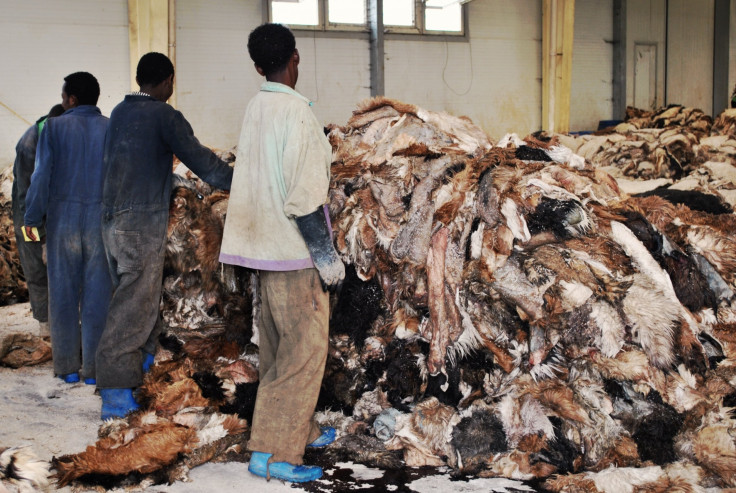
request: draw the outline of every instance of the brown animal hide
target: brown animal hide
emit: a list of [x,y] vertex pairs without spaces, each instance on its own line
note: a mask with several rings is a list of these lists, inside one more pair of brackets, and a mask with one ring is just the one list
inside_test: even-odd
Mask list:
[[192,429],[171,423],[162,422],[143,430],[132,440],[122,444],[104,438],[94,446],[89,446],[86,451],[79,454],[62,456],[53,460],[53,466],[56,470],[57,483],[60,488],[87,474],[97,474],[120,475],[135,471],[145,474],[154,471],[175,461],[179,454],[190,450],[196,445],[196,432]]
[[6,335],[0,342],[0,364],[13,368],[19,368],[23,366],[31,366],[40,364],[51,360],[52,356],[51,346],[48,338],[44,338],[27,334],[16,333]]

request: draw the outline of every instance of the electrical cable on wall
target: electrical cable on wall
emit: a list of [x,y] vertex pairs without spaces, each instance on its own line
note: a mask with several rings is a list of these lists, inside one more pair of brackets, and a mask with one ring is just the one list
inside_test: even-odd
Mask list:
[[314,65],[314,80],[316,96],[313,102],[319,102],[319,87],[317,81],[317,65],[318,57],[317,59],[316,38],[316,34],[317,33],[313,32],[313,43]]
[[443,68],[442,73],[442,79],[447,88],[455,94],[459,96],[463,96],[469,93],[470,89],[472,88],[474,76],[473,67],[472,45],[469,41],[468,44],[470,60],[470,82],[466,90],[462,92],[459,92],[452,88],[450,84],[446,81],[446,74],[449,57],[449,44],[447,40],[445,40],[446,54]]
[[32,122],[30,122],[24,118],[19,114],[7,105],[4,102],[0,101],[0,105],[2,106],[25,123],[30,126]]

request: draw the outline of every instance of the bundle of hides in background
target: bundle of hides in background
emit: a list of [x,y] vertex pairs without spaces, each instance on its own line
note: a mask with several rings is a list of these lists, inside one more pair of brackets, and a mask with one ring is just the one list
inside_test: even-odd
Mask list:
[[17,249],[12,218],[11,204],[13,176],[13,167],[11,165],[0,173],[0,306],[28,301],[28,293],[26,284],[23,274]]
[[677,202],[684,192],[699,191],[711,195],[731,208],[736,204],[736,173],[732,163],[736,155],[736,109],[725,109],[714,121],[700,110],[674,105],[652,112],[644,112],[630,107],[627,112],[627,120],[619,125],[588,135],[559,135],[560,142],[598,167],[603,169],[617,179],[622,190],[632,194],[649,192],[657,188],[665,188],[657,192]]
[[72,482],[109,488],[129,485],[159,483],[185,479],[190,468],[207,461],[245,461],[248,456],[242,446],[247,439],[257,385],[257,348],[249,342],[252,335],[251,271],[218,264],[224,216],[227,206],[227,193],[213,190],[181,165],[177,166],[171,202],[161,313],[163,328],[154,364],[136,395],[142,409],[124,418],[108,421],[99,430],[99,440],[81,453],[54,458],[52,462],[59,487]]
[[[364,101],[345,126],[328,129],[334,155],[329,203],[337,250],[348,267],[346,282],[332,305],[329,355],[318,407],[319,422],[337,427],[341,437],[324,452],[329,460],[352,460],[384,468],[445,464],[460,474],[529,480],[551,491],[605,491],[614,483],[622,491],[663,491],[736,486],[736,423],[729,410],[736,402],[736,315],[732,306],[735,277],[734,215],[703,212],[656,197],[631,197],[620,190],[615,179],[560,144],[559,136],[507,136],[494,145],[471,121],[382,98]],[[257,384],[255,348],[249,344],[258,304],[253,275],[220,267],[209,235],[221,235],[221,223],[201,214],[219,215],[224,200],[196,182],[174,190],[162,316],[167,334],[142,392],[143,410],[102,427],[100,441],[83,453],[54,460],[60,484],[75,481],[110,485],[178,479],[192,465],[214,458],[240,460]]]

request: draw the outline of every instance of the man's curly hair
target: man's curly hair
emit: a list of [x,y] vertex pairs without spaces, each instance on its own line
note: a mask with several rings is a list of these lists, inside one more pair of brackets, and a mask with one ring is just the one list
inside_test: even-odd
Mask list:
[[270,75],[284,69],[288,63],[296,48],[295,38],[292,32],[286,27],[280,24],[272,23],[268,23],[255,28],[249,35],[247,47],[251,58],[257,66],[261,68],[266,76]]

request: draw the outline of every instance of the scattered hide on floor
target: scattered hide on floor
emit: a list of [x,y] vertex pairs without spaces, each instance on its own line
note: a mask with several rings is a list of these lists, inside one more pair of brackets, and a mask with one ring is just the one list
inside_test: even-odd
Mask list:
[[[736,487],[736,423],[730,411],[736,403],[736,314],[732,308],[736,254],[732,213],[713,214],[655,197],[629,197],[612,176],[563,145],[561,136],[506,136],[495,144],[468,120],[379,97],[362,103],[345,126],[328,128],[334,159],[329,203],[337,250],[349,268],[345,284],[333,304],[329,355],[319,403],[318,421],[336,426],[341,436],[326,454],[387,468],[443,464],[458,474],[530,480],[556,491],[657,491]],[[114,486],[137,481],[171,481],[183,476],[187,468],[207,460],[244,459],[242,448],[257,386],[257,349],[249,343],[258,302],[252,272],[231,271],[212,262],[215,242],[208,236],[220,234],[223,198],[196,181],[180,183],[172,196],[172,219],[162,311],[166,334],[141,394],[142,411],[102,427],[100,441],[85,452],[54,460],[59,481]],[[145,447],[127,465],[109,464],[104,450],[114,447]],[[154,431],[175,436],[153,454],[145,445]]]
[[33,452],[29,446],[24,447],[14,447],[8,448],[0,447],[0,491],[9,491],[4,487],[3,482],[8,482],[16,487],[19,492],[24,493],[28,493],[47,490],[49,485],[49,464],[39,459]]
[[24,333],[7,334],[0,342],[0,365],[7,366],[13,368],[19,368],[25,366],[34,366],[51,360],[52,354],[50,339]]

